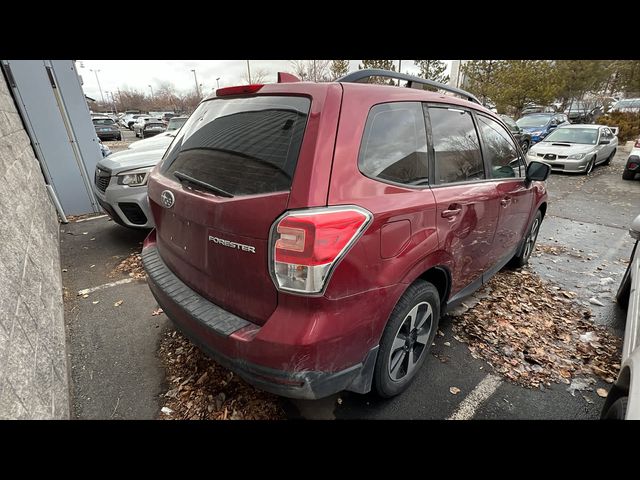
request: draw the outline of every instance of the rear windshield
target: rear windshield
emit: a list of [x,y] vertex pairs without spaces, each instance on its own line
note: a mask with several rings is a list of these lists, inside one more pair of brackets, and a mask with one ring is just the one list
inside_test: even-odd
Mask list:
[[114,125],[114,121],[111,119],[102,119],[94,118],[93,120],[93,124],[96,125]]
[[282,96],[259,96],[249,98],[215,99],[202,103],[179,132],[165,155],[161,169],[164,175],[174,179],[173,173],[178,172],[223,190],[233,195],[247,195],[289,190],[296,165],[310,106],[310,100],[304,97]]
[[187,120],[186,116],[185,118],[173,118],[169,120],[168,126],[167,130],[169,131],[178,130],[181,126],[185,124]]

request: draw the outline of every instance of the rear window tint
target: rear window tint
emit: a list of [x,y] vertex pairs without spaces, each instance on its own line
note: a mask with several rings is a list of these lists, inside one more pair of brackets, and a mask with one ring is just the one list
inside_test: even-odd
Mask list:
[[426,130],[422,105],[417,102],[400,102],[375,105],[371,110],[368,117],[359,154],[358,164],[361,172],[370,177],[377,178],[403,184],[414,185],[423,185],[428,183],[428,166]]
[[202,103],[179,132],[166,154],[162,167],[163,174],[175,179],[173,172],[179,172],[224,190],[234,195],[247,195],[289,190],[296,165],[311,102],[306,97],[259,96],[250,98],[216,99]]

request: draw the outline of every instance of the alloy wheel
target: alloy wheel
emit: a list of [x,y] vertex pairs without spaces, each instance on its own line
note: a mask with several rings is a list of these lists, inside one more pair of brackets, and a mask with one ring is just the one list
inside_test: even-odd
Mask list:
[[536,217],[532,225],[527,239],[525,244],[524,257],[526,259],[528,259],[532,252],[536,241],[540,223],[539,219]]
[[412,373],[422,356],[427,350],[433,324],[433,311],[431,305],[426,302],[420,302],[412,308],[401,324],[394,338],[388,364],[388,372],[391,379],[397,383]]

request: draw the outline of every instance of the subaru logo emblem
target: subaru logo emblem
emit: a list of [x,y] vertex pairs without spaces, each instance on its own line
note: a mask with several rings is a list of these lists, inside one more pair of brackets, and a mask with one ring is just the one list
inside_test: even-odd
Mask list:
[[172,192],[168,190],[164,190],[161,194],[161,201],[164,207],[166,208],[170,208],[174,205],[175,201],[175,198]]

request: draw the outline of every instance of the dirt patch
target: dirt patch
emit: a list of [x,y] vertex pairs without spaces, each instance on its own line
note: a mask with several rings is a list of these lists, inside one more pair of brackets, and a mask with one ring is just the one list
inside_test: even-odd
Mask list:
[[285,418],[279,397],[256,389],[247,383],[232,372],[216,363],[178,332],[173,331],[164,335],[160,344],[159,355],[167,371],[167,378],[170,388],[163,396],[165,403],[159,416],[163,419],[254,420],[272,420]]
[[568,252],[567,248],[561,245],[555,245],[537,244],[535,247],[535,251],[547,254],[557,255]]
[[576,293],[565,290],[541,279],[529,270],[499,272],[479,293],[481,299],[477,304],[455,319],[453,327],[457,339],[467,343],[473,357],[485,359],[497,372],[511,382],[533,388],[554,383],[570,384],[573,377],[580,376],[597,376],[610,383],[614,380],[620,367],[621,340],[601,326],[590,321],[591,311],[575,302]]
[[128,276],[137,279],[142,279],[146,278],[146,273],[143,266],[142,259],[139,253],[132,253],[118,264],[108,276],[113,277],[118,276],[118,274],[128,274]]

